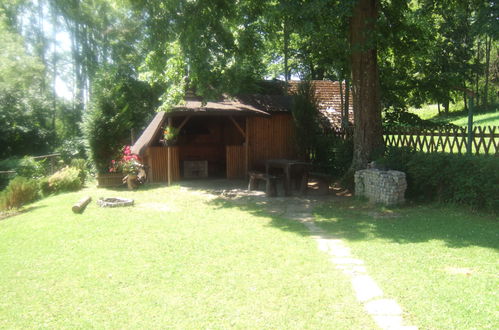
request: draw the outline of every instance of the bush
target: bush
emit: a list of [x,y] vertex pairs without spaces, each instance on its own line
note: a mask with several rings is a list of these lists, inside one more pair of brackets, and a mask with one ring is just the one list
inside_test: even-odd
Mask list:
[[39,189],[37,181],[32,179],[25,178],[25,177],[18,176],[11,180],[5,191],[1,193],[0,198],[0,209],[6,209],[17,208],[30,202],[34,201],[38,196]]
[[[16,157],[12,157],[2,160],[0,160],[0,171],[11,171],[16,169],[20,161],[20,159]],[[14,177],[15,177],[15,174],[8,174],[4,173],[6,174],[0,174],[0,190],[3,190],[8,184],[10,180]]]
[[46,175],[47,171],[45,164],[45,160],[41,161],[36,161],[33,157],[25,156],[20,161],[16,169],[17,175],[28,178],[36,179],[41,178]]
[[69,164],[74,159],[81,159],[86,157],[85,142],[83,138],[76,137],[72,137],[64,140],[60,146],[55,150],[60,153],[61,157],[65,164]]
[[496,157],[482,156],[475,156],[453,155],[441,153],[427,153],[415,152],[407,149],[389,152],[385,157],[384,161],[388,168],[405,171],[407,175],[408,186],[407,197],[421,200],[447,202],[467,205],[474,209],[484,209],[495,212],[499,212],[499,161]]
[[14,171],[17,173],[11,174],[0,174],[0,190],[7,186],[10,180],[17,176],[33,179],[38,179],[44,176],[47,172],[46,165],[44,161],[37,161],[32,157],[26,156],[22,158],[13,157],[0,161],[0,171]]
[[297,91],[293,98],[292,114],[294,123],[296,143],[300,154],[308,160],[315,161],[315,153],[319,150],[318,145],[321,133],[320,130],[319,111],[317,109],[317,101],[315,97],[315,90],[309,81],[304,81],[298,85]]
[[87,176],[88,169],[87,165],[87,161],[85,159],[81,159],[77,158],[78,159],[72,159],[70,163],[70,167],[72,167],[76,168],[80,171],[79,176],[80,179],[83,185],[85,183]]
[[334,177],[338,178],[344,175],[350,167],[353,154],[353,145],[352,140],[346,140],[333,136],[322,136],[317,140],[319,141],[317,150],[315,155],[314,166],[314,170],[329,174]]
[[407,165],[411,158],[416,152],[413,148],[407,147],[396,147],[388,146],[385,150],[385,155],[381,158],[375,160],[375,164],[377,168],[382,169],[387,169],[396,170],[404,172],[407,172]]
[[[80,169],[73,167],[65,167],[52,175],[48,179],[48,188],[49,192],[77,191],[82,188],[83,184],[80,178]],[[41,189],[47,189],[46,187]]]
[[124,144],[129,144],[130,138],[130,130],[132,129],[137,133],[143,129],[154,115],[159,102],[160,91],[153,88],[146,83],[135,79],[135,73],[126,68],[106,67],[99,74],[94,83],[92,97],[89,108],[84,118],[83,129],[85,137],[89,150],[89,155],[99,173],[107,173],[110,162]]
[[41,193],[44,197],[48,195],[52,192],[49,183],[49,179],[48,177],[44,177],[39,180],[39,188]]

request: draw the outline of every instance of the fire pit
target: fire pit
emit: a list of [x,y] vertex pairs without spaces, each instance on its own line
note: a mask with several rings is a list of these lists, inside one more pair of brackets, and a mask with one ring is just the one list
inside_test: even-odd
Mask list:
[[133,206],[134,204],[134,200],[132,199],[118,198],[120,197],[103,198],[101,197],[97,202],[97,204],[101,207],[118,207]]

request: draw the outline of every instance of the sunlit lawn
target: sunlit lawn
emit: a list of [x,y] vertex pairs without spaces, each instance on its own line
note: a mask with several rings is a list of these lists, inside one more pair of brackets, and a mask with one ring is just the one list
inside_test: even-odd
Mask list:
[[[190,193],[178,187],[158,187],[136,192],[91,189],[48,198],[33,204],[27,213],[0,220],[0,328],[164,328],[197,329],[254,328],[369,329],[375,326],[355,298],[347,279],[330,264],[326,255],[318,251],[315,242],[308,237],[302,225],[282,218],[260,215],[210,202],[203,194]],[[100,196],[133,197],[136,201],[136,207],[105,209],[97,207],[95,200]],[[71,213],[71,205],[85,195],[91,195],[94,201],[81,216]]]
[[[441,122],[451,123],[458,126],[467,126],[468,122],[468,116],[467,112],[461,110],[464,106],[461,104],[457,104],[452,106],[448,115],[442,114],[439,117],[437,105],[427,105],[420,109],[410,109],[410,112],[416,114],[423,119],[428,119]],[[499,109],[495,109],[497,110],[484,113],[482,112],[475,112],[473,118],[473,122],[475,126],[499,126]],[[443,109],[440,110],[443,112]]]
[[497,328],[499,321],[499,221],[493,215],[476,215],[450,207],[438,206],[419,206],[394,209],[382,209],[354,201],[337,201],[317,210],[316,215],[321,226],[336,237],[344,239],[351,248],[354,255],[366,261],[367,270],[388,295],[396,299],[404,308],[407,318],[422,329],[490,329]]

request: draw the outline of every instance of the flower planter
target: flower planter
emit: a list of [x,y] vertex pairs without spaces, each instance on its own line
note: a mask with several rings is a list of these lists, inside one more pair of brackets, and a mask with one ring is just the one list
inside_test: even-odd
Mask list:
[[123,179],[125,175],[122,173],[110,173],[106,174],[98,174],[97,179],[98,183],[98,187],[115,187],[123,185]]
[[126,176],[126,180],[129,191],[130,190],[136,189],[138,186],[137,175],[133,174],[129,174]]

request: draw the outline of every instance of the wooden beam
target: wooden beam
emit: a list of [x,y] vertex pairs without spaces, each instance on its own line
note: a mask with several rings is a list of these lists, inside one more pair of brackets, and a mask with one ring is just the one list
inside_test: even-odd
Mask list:
[[[245,140],[245,176],[247,176],[249,171],[249,134],[244,134]],[[246,128],[246,132],[249,133],[249,121],[247,116],[245,119]]]
[[183,127],[188,121],[192,116],[187,116],[181,123],[178,128],[179,132]]
[[[167,172],[168,170],[167,177],[168,184],[170,187],[172,180],[172,161],[171,148],[169,145],[167,148]],[[168,127],[172,127],[172,117],[168,118]]]
[[234,119],[232,116],[229,116],[229,117],[232,122],[236,127],[242,135],[245,139],[246,138],[246,134],[240,126]]

